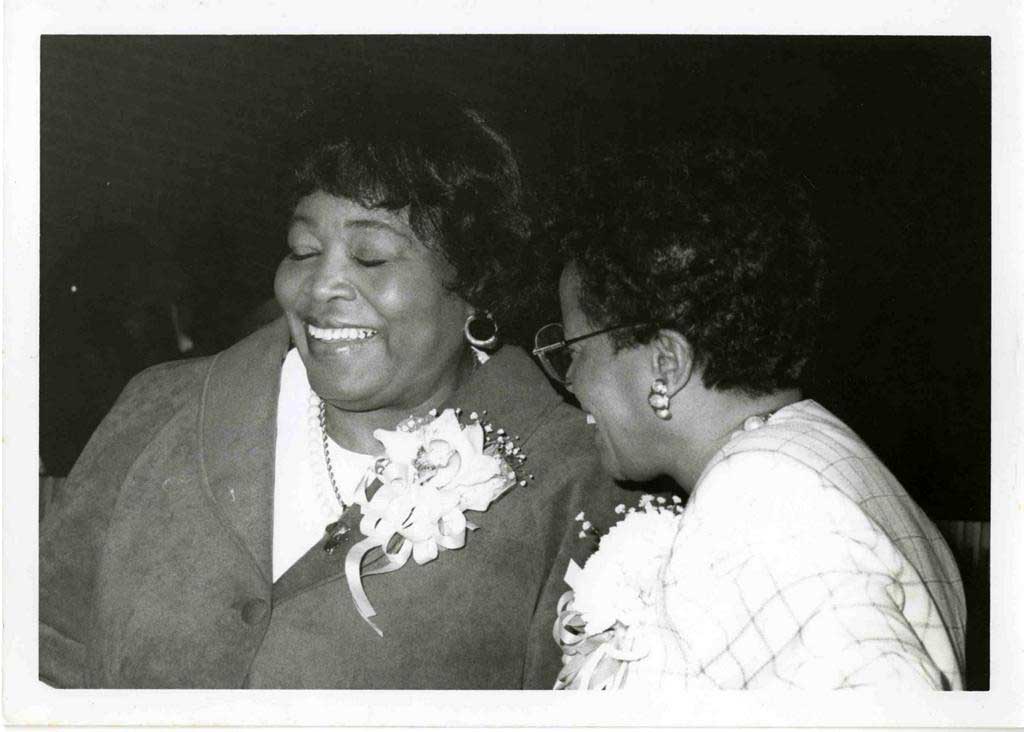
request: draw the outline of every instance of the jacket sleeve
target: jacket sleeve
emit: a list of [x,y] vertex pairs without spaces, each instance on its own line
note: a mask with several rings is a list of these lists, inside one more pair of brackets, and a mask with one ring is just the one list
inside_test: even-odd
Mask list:
[[175,379],[163,379],[166,372],[175,370],[171,364],[152,368],[134,378],[123,391],[86,446],[60,491],[53,496],[40,525],[39,562],[39,679],[55,687],[82,687],[85,683],[86,649],[95,583],[108,525],[122,484],[134,460],[164,422],[174,401]]

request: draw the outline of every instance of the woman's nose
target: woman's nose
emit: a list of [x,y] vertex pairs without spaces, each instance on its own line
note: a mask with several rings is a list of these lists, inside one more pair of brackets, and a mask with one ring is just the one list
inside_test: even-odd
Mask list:
[[331,256],[322,256],[312,282],[312,293],[315,299],[321,301],[327,301],[335,299],[354,300],[357,295],[357,290],[352,280],[351,271],[344,263]]

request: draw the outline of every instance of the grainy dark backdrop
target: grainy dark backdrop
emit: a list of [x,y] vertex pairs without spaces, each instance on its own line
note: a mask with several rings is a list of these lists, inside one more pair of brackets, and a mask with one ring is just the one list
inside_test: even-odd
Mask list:
[[857,428],[933,518],[989,518],[990,171],[990,70],[988,38],[595,36],[178,37],[45,36],[41,47],[41,454],[51,474],[65,474],[103,412],[130,375],[148,363],[180,356],[171,317],[194,344],[189,354],[211,353],[235,340],[262,315],[258,308],[271,296],[273,271],[284,250],[283,225],[272,206],[275,138],[301,98],[338,75],[414,72],[455,88],[509,133],[538,192],[563,169],[610,148],[692,130],[725,128],[771,146],[807,172],[820,220],[833,245],[832,323],[809,392]]

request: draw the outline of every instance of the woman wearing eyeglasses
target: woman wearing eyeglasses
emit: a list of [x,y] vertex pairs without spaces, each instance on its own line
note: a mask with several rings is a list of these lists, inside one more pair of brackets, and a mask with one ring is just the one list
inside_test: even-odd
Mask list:
[[[585,411],[605,467],[617,478],[642,480],[668,474],[690,495],[683,513],[671,516],[671,529],[651,554],[660,564],[634,568],[650,579],[623,587],[614,610],[591,589],[563,599],[556,629],[565,653],[559,687],[784,688],[832,689],[862,686],[962,688],[965,609],[962,583],[949,549],[933,525],[881,462],[841,420],[800,392],[800,376],[812,350],[823,285],[822,242],[809,217],[804,193],[758,152],[713,145],[677,144],[601,162],[576,180],[551,232],[566,261],[559,285],[563,322],[538,331],[535,352],[550,375],[571,389]],[[582,573],[620,562],[629,577],[634,545],[611,535]],[[625,621],[623,594],[634,592],[638,612]]]

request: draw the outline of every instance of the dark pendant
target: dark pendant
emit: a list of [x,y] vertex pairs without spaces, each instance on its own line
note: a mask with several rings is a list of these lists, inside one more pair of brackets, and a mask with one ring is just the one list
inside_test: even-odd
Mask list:
[[347,541],[346,536],[350,530],[349,526],[341,518],[337,521],[333,522],[326,527],[325,531],[327,538],[323,546],[323,550],[329,555],[333,554],[336,549]]
[[361,510],[357,504],[347,507],[339,518],[325,527],[326,538],[323,547],[324,551],[328,554],[332,554],[337,548],[350,541],[350,535],[354,536],[353,531],[358,528],[361,518]]
[[345,543],[344,537],[339,535],[330,538],[325,541],[323,548],[324,552],[329,555],[332,555],[339,546]]

